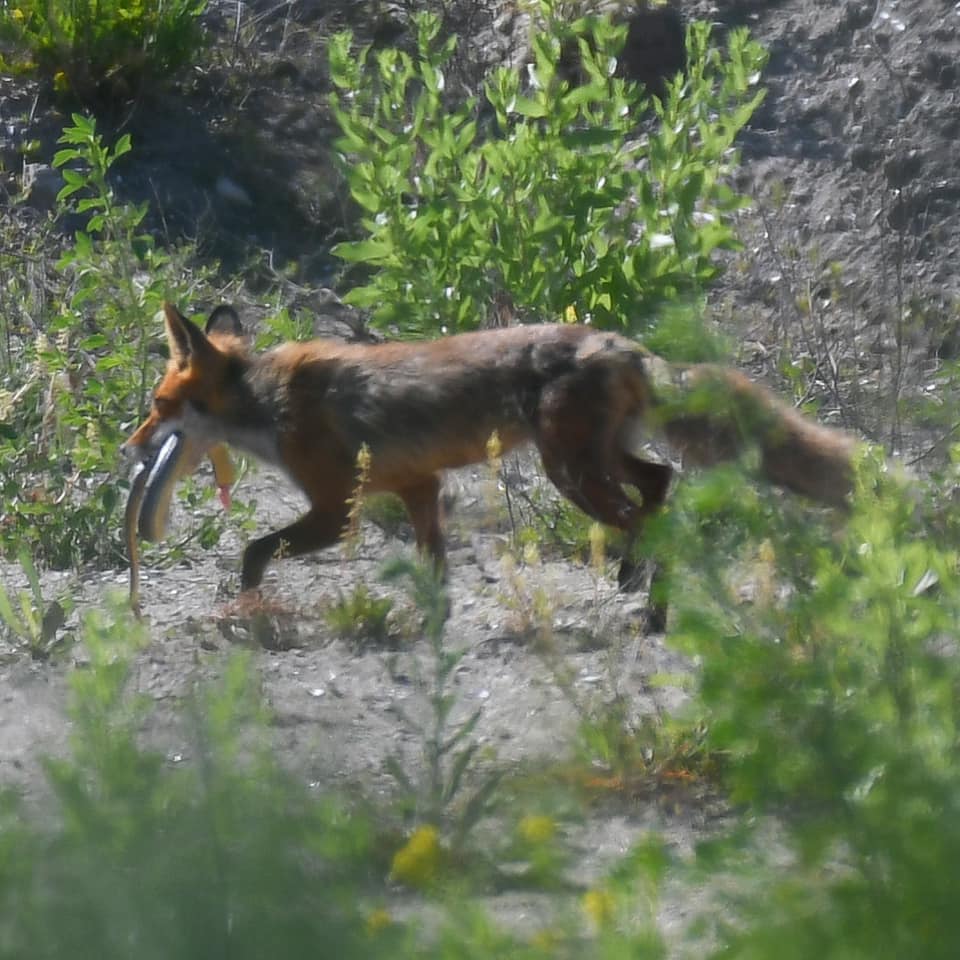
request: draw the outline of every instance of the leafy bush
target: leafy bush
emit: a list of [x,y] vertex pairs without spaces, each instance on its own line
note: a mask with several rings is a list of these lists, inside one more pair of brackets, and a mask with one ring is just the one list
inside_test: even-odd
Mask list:
[[90,612],[84,621],[83,640],[90,655],[90,669],[72,674],[72,753],[67,758],[47,759],[46,770],[60,816],[35,818],[8,797],[0,834],[0,957],[60,958],[69,955],[96,957],[260,957],[281,947],[282,956],[361,956],[370,948],[359,891],[369,882],[372,863],[369,828],[332,799],[319,803],[281,771],[266,748],[256,745],[266,728],[244,657],[233,658],[218,689],[191,703],[188,725],[193,762],[174,765],[158,752],[140,747],[139,738],[149,700],[128,693],[133,650],[145,637],[126,618]]
[[[86,614],[80,633],[90,664],[71,675],[71,739],[68,754],[44,761],[50,795],[39,812],[8,793],[0,795],[0,957],[60,958],[67,956],[110,958],[309,957],[331,958],[560,957],[591,955],[575,910],[559,911],[555,927],[526,940],[503,931],[479,911],[461,884],[433,890],[426,881],[443,863],[436,829],[422,826],[402,845],[340,797],[310,789],[279,767],[269,741],[271,725],[258,696],[247,655],[231,656],[217,685],[188,694],[177,733],[188,746],[176,760],[140,742],[156,701],[130,692],[136,652],[147,638],[125,612],[108,610]],[[653,897],[665,863],[657,843],[645,843],[583,897],[584,918],[594,925],[598,956],[652,958],[663,956],[661,943],[650,925]],[[515,856],[535,860],[545,872],[544,888],[557,888],[549,873],[558,841],[548,817],[524,817],[510,842]],[[414,916],[424,901],[405,898],[402,921],[387,910],[397,882],[437,897],[437,907],[421,933]]]
[[192,61],[203,41],[198,18],[207,6],[204,0],[64,0],[14,0],[0,9],[0,41],[14,48],[14,60],[5,65],[23,73],[35,68],[53,82],[56,92],[72,95],[84,102],[136,95],[146,79],[163,77]]
[[[186,280],[187,249],[161,252],[141,226],[148,208],[117,203],[108,179],[109,170],[132,149],[128,134],[111,147],[104,146],[93,121],[76,114],[60,140],[65,146],[54,158],[67,182],[60,194],[61,212],[81,215],[86,223],[58,264],[57,312],[44,316],[34,339],[22,343],[17,363],[11,364],[0,393],[0,549],[13,557],[23,543],[31,544],[36,560],[61,569],[81,563],[115,564],[123,555],[118,509],[122,485],[116,479],[120,443],[146,412],[150,391],[157,373],[152,344],[161,327],[146,320],[158,311],[164,298],[185,300],[192,285],[203,281],[202,272]],[[207,543],[217,540],[218,524],[214,521],[200,536]],[[196,494],[188,485],[193,502],[213,491]]]
[[[720,927],[723,957],[955,957],[960,929],[951,907],[960,895],[955,864],[960,853],[960,730],[957,625],[960,621],[960,570],[955,542],[927,509],[918,492],[890,482],[882,464],[870,459],[862,464],[852,514],[832,536],[825,523],[810,523],[809,509],[769,496],[762,500],[734,472],[714,471],[700,483],[687,485],[660,533],[688,563],[676,572],[674,639],[701,660],[700,696],[709,726],[708,747],[723,755],[732,800],[749,806],[748,824],[770,828],[764,814],[778,816],[777,844],[764,835],[752,846],[735,836],[720,863],[742,865],[734,925]],[[748,602],[731,602],[732,591],[746,579],[750,589]]]
[[[485,85],[487,109],[473,99],[453,104],[445,88],[444,69],[455,49],[456,39],[438,40],[439,20],[428,14],[417,16],[418,48],[415,58],[400,50],[354,49],[349,32],[330,40],[330,72],[338,93],[330,99],[343,134],[338,141],[351,194],[363,213],[364,239],[338,244],[336,255],[372,270],[368,283],[349,292],[347,301],[373,310],[373,321],[409,335],[476,328],[504,307],[522,317],[579,319],[641,331],[658,305],[682,295],[697,296],[719,271],[713,253],[736,244],[729,216],[744,203],[724,181],[737,158],[732,143],[764,95],[753,89],[765,55],[742,31],[731,32],[725,55],[710,46],[709,27],[693,23],[688,34],[690,66],[687,76],[670,82],[665,99],[647,99],[640,88],[613,76],[625,32],[604,18],[587,18],[561,27],[548,8],[548,26],[532,33],[531,84],[525,89],[519,69],[498,68]],[[586,83],[572,88],[558,68],[563,36],[578,36]],[[636,127],[652,109],[657,122]]]

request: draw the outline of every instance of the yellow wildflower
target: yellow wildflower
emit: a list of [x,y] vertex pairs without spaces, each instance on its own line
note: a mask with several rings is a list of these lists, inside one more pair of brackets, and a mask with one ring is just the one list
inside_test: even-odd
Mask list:
[[390,875],[391,879],[415,887],[422,888],[430,886],[435,881],[439,866],[441,849],[437,829],[429,824],[416,829],[405,845],[394,854]]
[[551,817],[543,815],[528,815],[521,819],[518,826],[519,835],[524,841],[530,844],[544,844],[553,839],[556,831],[556,823]]
[[367,916],[366,923],[367,932],[371,935],[375,935],[392,925],[393,920],[389,912],[383,908],[376,908]]
[[544,928],[535,932],[531,937],[530,944],[536,950],[552,955],[556,954],[558,948],[563,942],[563,938],[555,931],[548,928]]
[[599,929],[609,926],[613,920],[615,909],[615,897],[609,890],[593,889],[584,894],[581,903],[583,909],[595,926]]

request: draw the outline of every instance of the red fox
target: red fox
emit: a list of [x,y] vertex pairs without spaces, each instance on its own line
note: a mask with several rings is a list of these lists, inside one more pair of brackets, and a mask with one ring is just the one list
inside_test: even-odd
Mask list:
[[[824,503],[842,507],[852,487],[854,441],[844,433],[813,423],[737,372],[717,366],[670,364],[626,337],[580,325],[526,325],[461,334],[433,341],[355,344],[326,340],[285,344],[262,355],[253,355],[236,312],[227,305],[213,310],[203,332],[170,304],[163,305],[170,352],[169,365],[155,392],[150,413],[125,445],[143,461],[151,460],[171,433],[180,432],[192,442],[193,460],[225,443],[281,467],[309,498],[310,510],[296,522],[251,542],[243,553],[241,589],[257,588],[272,558],[298,556],[336,543],[347,524],[358,453],[365,444],[371,455],[366,491],[397,493],[410,515],[418,546],[442,566],[445,552],[439,512],[440,472],[485,460],[489,438],[496,430],[503,452],[529,440],[538,448],[547,475],[563,495],[596,520],[636,535],[647,517],[663,506],[674,470],[645,456],[638,441],[657,433],[689,464],[710,465],[756,447],[765,479]],[[624,486],[636,487],[641,501],[629,497]]]

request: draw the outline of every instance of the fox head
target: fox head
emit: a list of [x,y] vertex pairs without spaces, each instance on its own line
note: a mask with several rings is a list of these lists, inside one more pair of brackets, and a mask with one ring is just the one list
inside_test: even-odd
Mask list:
[[172,432],[179,431],[191,448],[190,457],[195,466],[206,452],[223,438],[217,435],[216,418],[227,398],[224,384],[229,380],[237,349],[242,343],[243,331],[238,316],[232,307],[221,305],[211,314],[203,331],[180,313],[174,305],[165,302],[163,306],[170,357],[165,374],[155,389],[149,414],[124,444],[125,452],[142,460],[150,459]]
[[191,474],[206,454],[211,459],[221,502],[228,508],[230,501],[230,490],[235,478],[234,467],[222,437],[218,435],[216,413],[223,404],[227,392],[223,387],[229,380],[238,351],[245,352],[246,346],[240,321],[234,309],[225,305],[218,306],[210,316],[203,331],[181,314],[175,306],[165,302],[163,306],[170,356],[166,372],[155,390],[149,415],[124,444],[123,452],[143,462],[152,461],[170,434],[179,433],[181,449],[174,479]]

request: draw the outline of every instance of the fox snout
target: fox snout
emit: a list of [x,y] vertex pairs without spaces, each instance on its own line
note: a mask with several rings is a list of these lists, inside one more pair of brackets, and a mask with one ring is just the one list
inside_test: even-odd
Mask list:
[[121,460],[123,464],[147,463],[153,459],[161,447],[165,436],[160,436],[158,430],[147,436],[142,436],[142,426],[122,444],[119,449]]
[[161,448],[171,434],[182,432],[179,418],[158,420],[152,413],[147,419],[143,421],[121,446],[120,450],[125,459],[130,460],[147,461],[152,459]]
[[133,444],[130,438],[119,447],[120,458],[122,462],[126,463],[147,461],[150,457],[150,451],[146,446],[139,444]]

